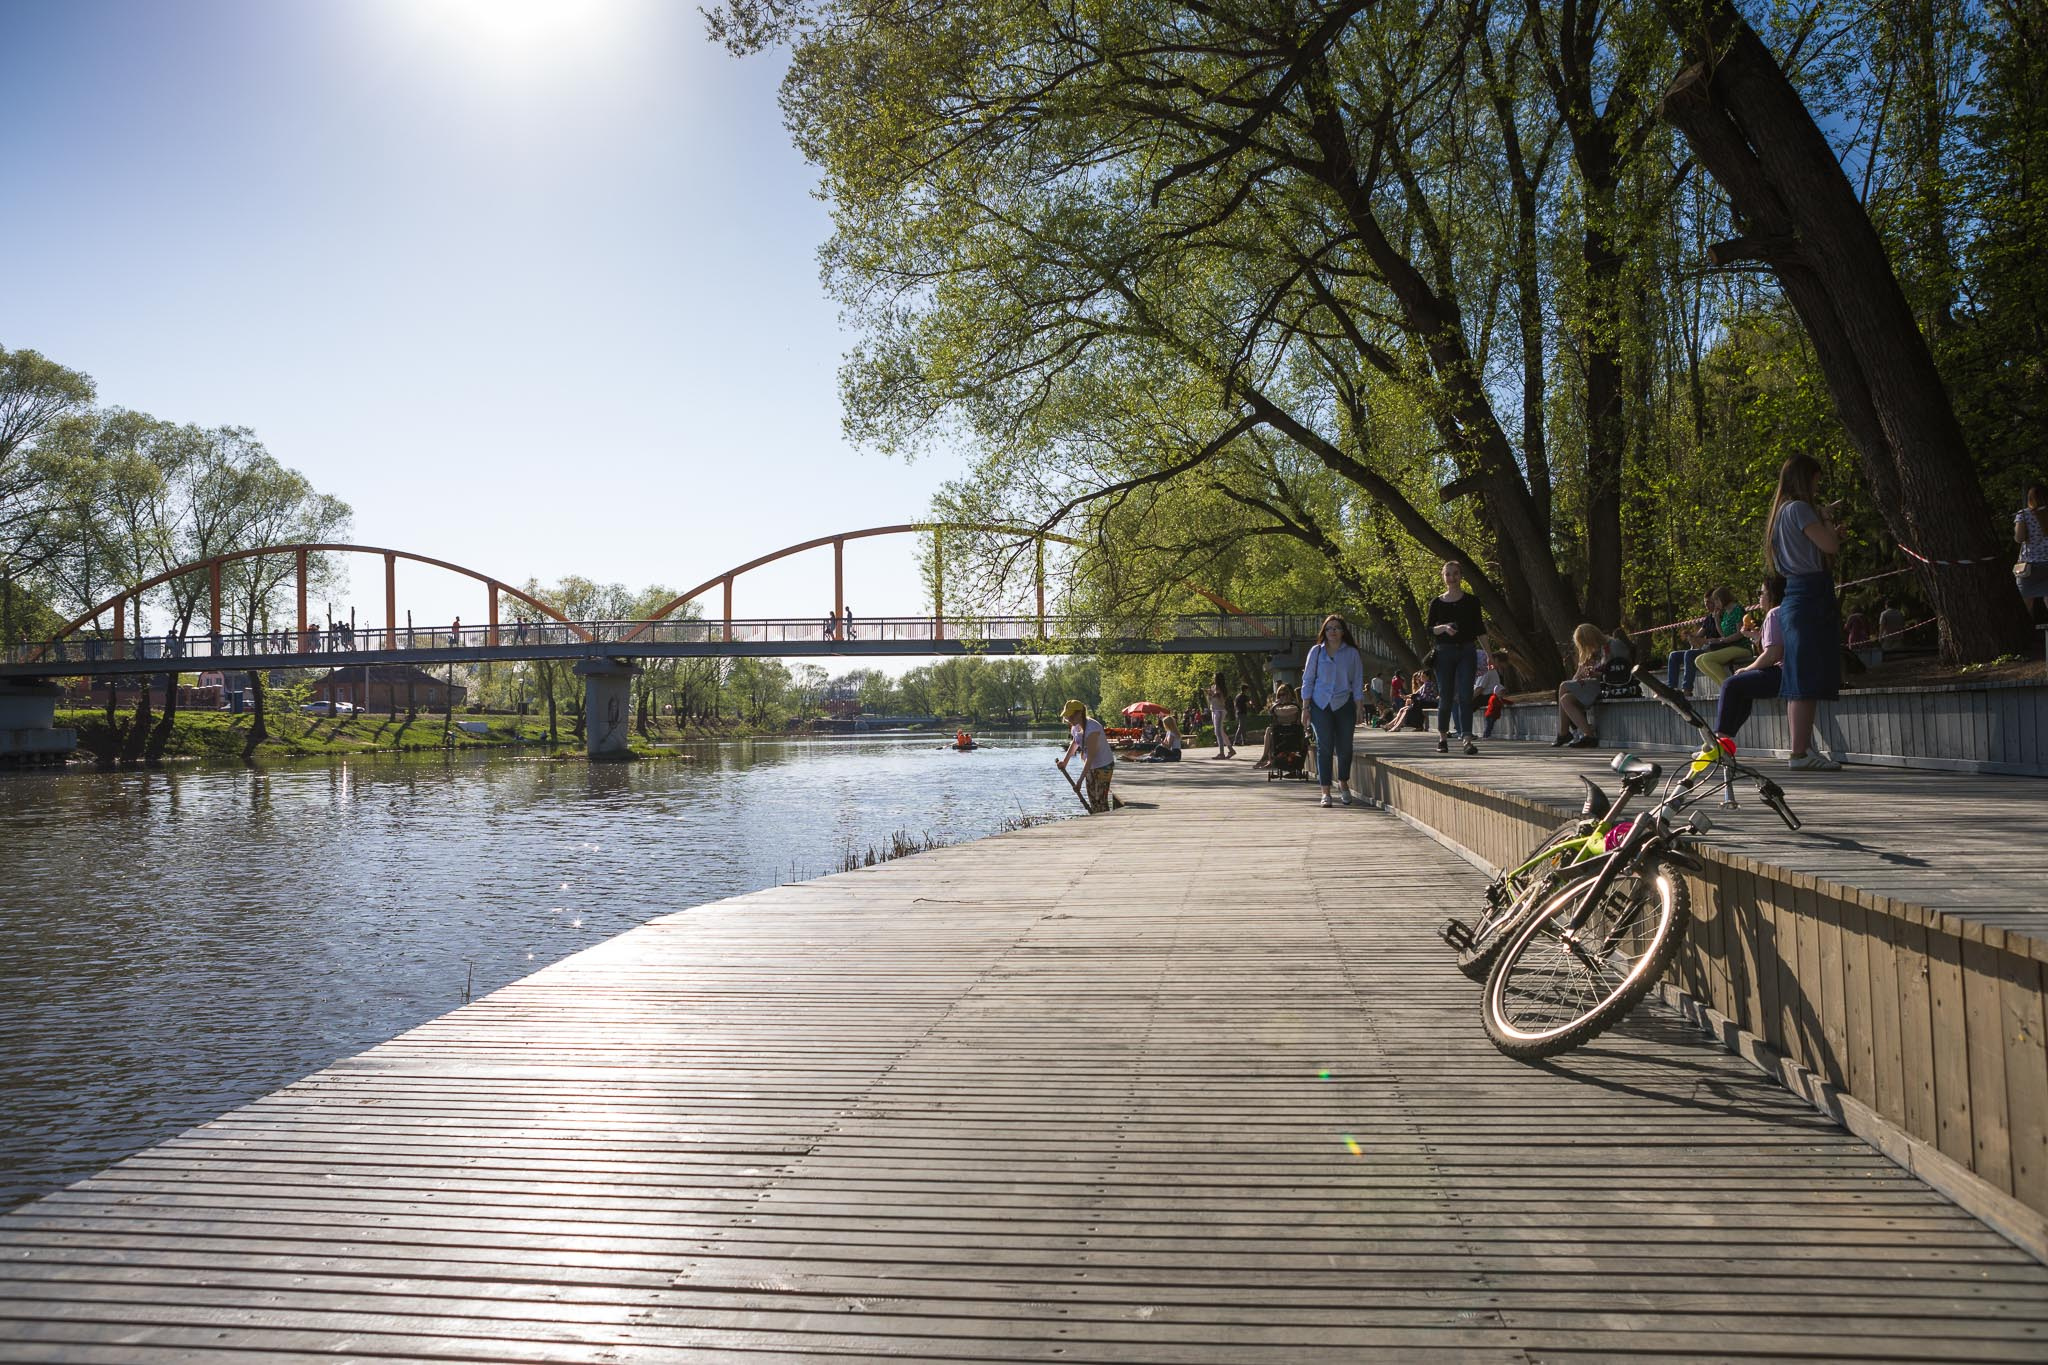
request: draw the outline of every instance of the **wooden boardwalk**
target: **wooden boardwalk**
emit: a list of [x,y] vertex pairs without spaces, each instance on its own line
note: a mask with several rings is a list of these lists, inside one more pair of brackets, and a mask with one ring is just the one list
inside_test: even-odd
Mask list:
[[[1941,912],[2041,944],[2040,957],[2048,955],[2048,782],[2036,777],[1972,774],[1853,765],[1833,773],[1791,772],[1782,758],[1745,759],[1778,782],[1806,828],[1789,832],[1744,783],[1738,785],[1739,810],[1724,813],[1714,798],[1702,807],[1718,827],[1708,841],[1731,852]],[[1483,741],[1477,758],[1434,753],[1434,735],[1360,731],[1359,751],[1533,799],[1577,808],[1584,791],[1573,775],[1584,772],[1613,797],[1620,785],[1608,768],[1617,747],[1560,750],[1534,741]],[[1644,753],[1672,770],[1683,754],[1647,748]]]
[[2040,1360],[2048,1355],[2048,1271],[1730,1055],[1654,1011],[1552,1067],[1508,1063],[1485,1042],[1474,995],[1430,930],[1481,885],[1469,866],[1387,814],[1314,808],[1300,785],[1267,786],[1238,763],[1191,762],[1122,777],[1132,808],[693,909],[626,934],[0,1219],[0,1360],[113,1362],[849,1360],[1246,1362],[1637,1359]]

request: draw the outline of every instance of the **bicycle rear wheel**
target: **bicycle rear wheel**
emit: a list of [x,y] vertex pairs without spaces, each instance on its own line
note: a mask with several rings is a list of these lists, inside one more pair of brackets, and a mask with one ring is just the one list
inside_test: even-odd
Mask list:
[[1574,934],[1567,927],[1597,885],[1597,877],[1573,883],[1554,892],[1509,933],[1486,983],[1483,1012],[1488,1035],[1503,1054],[1530,1061],[1562,1053],[1589,1042],[1631,1012],[1666,968],[1689,920],[1689,893],[1676,867],[1653,858],[1620,872]]
[[1548,894],[1554,875],[1565,866],[1574,851],[1572,846],[1584,837],[1584,825],[1573,821],[1552,832],[1524,861],[1522,874],[1491,889],[1488,907],[1471,929],[1469,941],[1459,952],[1457,962],[1461,971],[1475,981],[1484,981],[1513,927]]

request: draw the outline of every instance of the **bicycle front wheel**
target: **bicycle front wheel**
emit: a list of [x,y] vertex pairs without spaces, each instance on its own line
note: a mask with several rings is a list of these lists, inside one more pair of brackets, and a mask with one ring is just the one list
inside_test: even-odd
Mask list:
[[1552,1056],[1589,1042],[1631,1012],[1669,964],[1689,918],[1689,894],[1678,870],[1653,858],[1619,873],[1574,932],[1569,927],[1595,889],[1597,877],[1573,883],[1555,892],[1510,933],[1487,980],[1484,1002],[1485,1025],[1492,1041],[1504,1054],[1527,1061]]

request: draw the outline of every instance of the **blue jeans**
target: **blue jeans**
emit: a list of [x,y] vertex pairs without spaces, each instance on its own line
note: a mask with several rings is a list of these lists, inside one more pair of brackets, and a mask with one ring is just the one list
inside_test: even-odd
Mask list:
[[1456,733],[1467,740],[1472,737],[1472,694],[1476,679],[1476,645],[1467,644],[1439,644],[1436,648],[1436,676],[1439,695],[1438,726],[1440,735],[1448,731],[1455,711]]
[[1326,787],[1332,785],[1333,759],[1336,783],[1348,783],[1352,762],[1357,713],[1355,701],[1348,699],[1335,709],[1326,709],[1311,702],[1308,708],[1309,722],[1315,740],[1318,783]]
[[1667,684],[1675,690],[1690,693],[1696,677],[1696,660],[1705,650],[1687,648],[1672,651],[1667,661]]
[[1720,735],[1734,737],[1751,714],[1755,701],[1779,696],[1782,678],[1781,670],[1777,665],[1760,669],[1739,671],[1729,675],[1720,692],[1714,730]]

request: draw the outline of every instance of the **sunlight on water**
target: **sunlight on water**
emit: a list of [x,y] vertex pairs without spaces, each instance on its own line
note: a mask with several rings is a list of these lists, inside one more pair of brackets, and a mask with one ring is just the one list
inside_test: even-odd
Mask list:
[[1056,738],[996,738],[971,755],[954,754],[927,737],[739,742],[687,750],[683,759],[620,766],[454,755],[259,770],[0,775],[0,1209],[58,1186],[452,1008],[655,916],[832,869],[898,831],[951,843],[993,832],[1017,817],[1076,814],[1073,796],[1051,764]]

